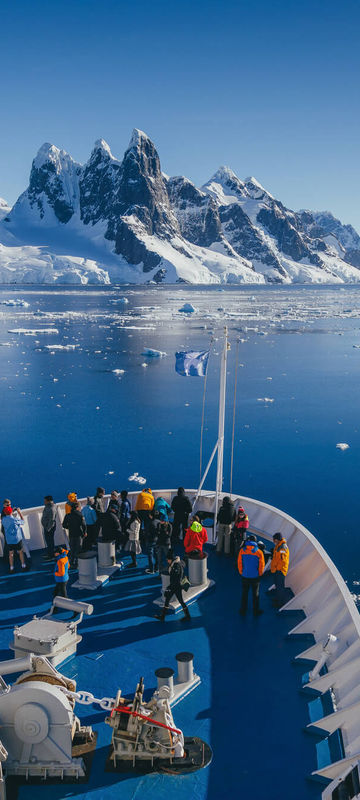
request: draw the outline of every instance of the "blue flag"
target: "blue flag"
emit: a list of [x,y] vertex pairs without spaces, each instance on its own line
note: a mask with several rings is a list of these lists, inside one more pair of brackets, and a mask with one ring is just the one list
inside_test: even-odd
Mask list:
[[184,351],[180,352],[176,352],[175,355],[176,360],[175,367],[175,371],[182,376],[188,377],[189,376],[205,376],[209,357],[209,351]]

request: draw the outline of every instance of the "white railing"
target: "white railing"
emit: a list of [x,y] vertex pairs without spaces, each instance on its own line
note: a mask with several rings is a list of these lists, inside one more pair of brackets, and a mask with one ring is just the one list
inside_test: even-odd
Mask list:
[[[315,643],[296,657],[326,664],[326,674],[315,674],[307,686],[321,693],[331,689],[336,709],[333,713],[311,724],[330,733],[337,729],[341,729],[346,758],[315,771],[312,775],[333,780],[343,773],[347,766],[360,759],[360,617],[351,595],[341,575],[324,549],[313,535],[303,526],[287,514],[267,504],[242,496],[232,496],[236,507],[243,504],[250,519],[250,530],[263,538],[271,541],[274,533],[279,532],[287,539],[290,552],[290,566],[286,582],[295,596],[283,607],[282,611],[297,609],[304,611],[305,618],[290,631],[292,635],[308,633],[313,635]],[[30,551],[45,547],[41,524],[42,506],[24,510],[25,526],[25,539]],[[214,512],[215,492],[203,491],[196,504],[197,509]],[[57,503],[57,514],[56,543],[65,542],[66,538],[62,525],[65,502]],[[162,496],[170,503],[177,491],[172,489],[153,491],[154,498]],[[336,645],[328,650],[324,647],[330,633],[336,638]],[[138,491],[129,493],[130,503],[134,506]],[[215,532],[213,528],[208,528],[209,542],[214,541]],[[196,490],[190,488],[187,493],[191,500],[195,500]],[[86,504],[86,499],[81,499],[82,504]]]

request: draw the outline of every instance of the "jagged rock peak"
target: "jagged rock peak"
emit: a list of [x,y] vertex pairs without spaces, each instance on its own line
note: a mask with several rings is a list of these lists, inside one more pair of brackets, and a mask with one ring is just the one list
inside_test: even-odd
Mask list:
[[134,127],[131,138],[129,143],[128,150],[135,148],[142,147],[147,143],[150,143],[154,148],[154,146],[147,134],[139,129],[135,128]]
[[251,197],[258,199],[260,199],[262,195],[272,199],[272,196],[261,184],[255,177],[252,176],[245,178],[244,183]]
[[58,172],[66,164],[75,164],[71,156],[64,150],[58,148],[51,143],[45,142],[40,148],[33,162],[33,167],[36,169],[40,169],[45,164],[50,161],[55,166]]
[[95,141],[94,146],[92,153],[100,151],[101,153],[105,154],[109,157],[114,160],[116,160],[111,151],[110,147],[106,141],[104,139],[100,138]]
[[236,175],[232,169],[227,166],[223,165],[218,168],[217,170],[209,180],[208,183],[212,182],[225,183],[232,181],[239,181],[241,182],[237,175]]

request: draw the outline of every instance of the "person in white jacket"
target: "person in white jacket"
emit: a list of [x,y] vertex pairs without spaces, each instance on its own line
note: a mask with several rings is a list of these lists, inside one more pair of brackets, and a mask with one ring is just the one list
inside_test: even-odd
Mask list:
[[125,546],[125,550],[129,552],[131,556],[132,562],[127,566],[132,567],[137,567],[137,563],[136,556],[142,552],[142,549],[140,543],[140,526],[141,524],[139,515],[136,511],[132,511],[130,517],[127,527],[126,531],[128,535],[128,540]]

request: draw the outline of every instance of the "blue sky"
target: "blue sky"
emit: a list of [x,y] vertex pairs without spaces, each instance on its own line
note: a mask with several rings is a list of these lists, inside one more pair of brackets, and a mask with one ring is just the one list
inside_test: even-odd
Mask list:
[[157,145],[164,172],[185,175],[201,186],[221,164],[228,164],[241,178],[252,174],[290,208],[328,209],[360,230],[359,173],[360,64],[359,47],[360,6],[357,0],[301,0],[267,0],[169,0],[101,0],[0,0],[0,195],[12,203],[27,184],[32,158],[45,140],[67,149],[76,160],[86,161],[96,138],[106,138],[116,156],[122,157],[134,126],[146,131]]

